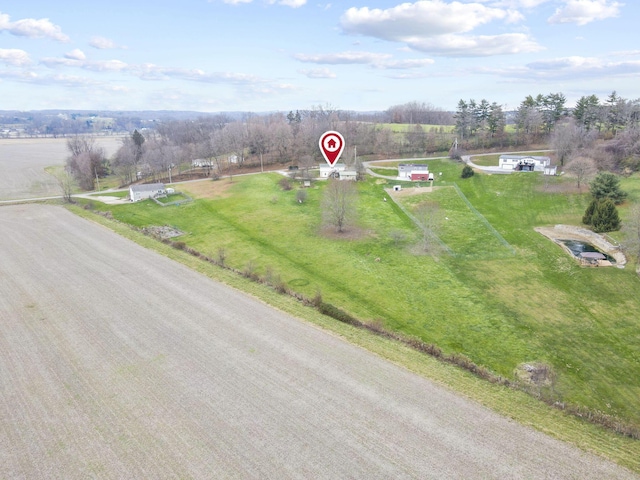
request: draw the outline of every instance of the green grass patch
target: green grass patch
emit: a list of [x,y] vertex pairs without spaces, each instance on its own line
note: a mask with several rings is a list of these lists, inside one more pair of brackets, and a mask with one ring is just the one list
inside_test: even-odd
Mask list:
[[[514,379],[514,370],[524,362],[542,362],[552,367],[556,380],[545,396],[619,417],[640,426],[640,302],[640,284],[633,268],[582,269],[561,248],[532,230],[537,226],[561,223],[579,224],[589,196],[562,193],[563,177],[547,179],[535,174],[479,175],[460,180],[461,164],[442,160],[429,161],[430,170],[437,173],[436,189],[430,197],[448,218],[439,235],[455,254],[438,256],[415,255],[421,232],[394,202],[384,202],[383,189],[397,182],[373,179],[359,184],[358,220],[347,235],[322,235],[320,207],[325,182],[314,183],[302,205],[296,199],[296,190],[284,191],[278,186],[279,175],[271,174],[235,178],[222,195],[167,209],[150,202],[96,207],[110,210],[117,219],[137,226],[172,225],[186,233],[179,240],[212,258],[223,248],[229,265],[242,271],[249,263],[259,276],[273,270],[289,287],[311,298],[320,290],[325,301],[364,321],[380,321],[385,327],[439,346],[447,353],[460,353],[499,375]],[[422,200],[407,198],[407,209]],[[640,181],[636,178],[624,180],[629,187]]]

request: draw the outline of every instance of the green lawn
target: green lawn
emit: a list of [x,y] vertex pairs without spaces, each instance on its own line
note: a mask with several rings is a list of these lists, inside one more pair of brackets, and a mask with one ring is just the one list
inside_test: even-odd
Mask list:
[[[112,211],[115,218],[138,226],[171,225],[187,233],[178,239],[213,258],[224,247],[228,264],[241,270],[251,263],[261,275],[268,269],[280,275],[290,288],[312,297],[320,290],[323,299],[365,320],[378,320],[388,327],[436,344],[448,352],[459,352],[500,375],[513,379],[515,367],[524,362],[544,362],[557,374],[555,384],[548,394],[558,400],[619,416],[640,427],[640,284],[633,265],[626,268],[582,269],[557,246],[534,231],[533,227],[561,223],[578,224],[588,201],[587,195],[552,193],[542,187],[543,178],[537,174],[488,175],[476,174],[471,179],[460,180],[461,164],[435,159],[430,165],[440,187],[427,196],[406,197],[401,205],[410,212],[425,199],[438,205],[444,217],[437,233],[452,253],[435,257],[416,253],[421,234],[407,215],[391,201],[383,202],[383,189],[398,182],[373,179],[359,184],[358,225],[347,236],[321,235],[320,204],[325,183],[315,183],[303,204],[296,202],[296,190],[282,191],[277,184],[281,177],[275,174],[235,177],[224,194],[165,209],[149,201],[119,206],[95,206]],[[625,179],[622,186],[640,197],[640,178]],[[571,180],[560,177],[546,180],[559,183]]]

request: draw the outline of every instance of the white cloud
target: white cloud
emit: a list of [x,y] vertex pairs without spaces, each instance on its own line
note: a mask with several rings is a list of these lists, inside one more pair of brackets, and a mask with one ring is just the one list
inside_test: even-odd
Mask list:
[[237,85],[266,84],[270,82],[257,76],[228,72],[216,72],[208,73],[199,69],[189,69],[161,66],[149,63],[135,64],[128,64],[117,59],[96,61],[88,60],[80,50],[74,50],[63,57],[50,57],[41,59],[40,63],[52,69],[62,67],[77,68],[89,71],[103,73],[118,72],[127,73],[143,80],[166,80],[172,78],[200,82]]
[[81,61],[86,59],[86,56],[82,50],[78,49],[74,49],[64,55],[65,58],[73,60],[77,60]]
[[87,60],[83,52],[77,49],[67,54],[66,54],[64,58],[54,57],[53,58],[49,57],[41,59],[41,63],[49,68],[64,67],[70,67],[79,68],[90,71],[99,72],[103,72],[126,71],[130,69],[129,65],[121,61],[117,60],[95,61]]
[[54,24],[48,19],[35,19],[29,18],[11,22],[9,15],[0,13],[0,31],[6,31],[15,36],[24,36],[30,38],[48,38],[65,43],[70,41],[69,37],[63,33],[60,27]]
[[17,49],[0,49],[0,61],[8,65],[15,66],[23,66],[27,65],[31,63],[28,53],[23,50]]
[[416,38],[406,39],[406,43],[415,50],[421,51],[435,55],[457,57],[475,57],[526,53],[539,51],[544,49],[527,35],[520,33],[513,33],[491,36],[442,35],[432,38]]
[[[301,7],[307,3],[307,0],[266,0],[266,3],[270,5],[280,5],[295,8]],[[254,0],[223,0],[223,3],[231,5],[235,5],[252,3]],[[209,0],[210,3],[213,0]]]
[[497,0],[489,2],[491,6],[496,7],[504,7],[514,9],[522,8],[527,9],[531,9],[548,2],[553,0]]
[[118,45],[112,40],[104,37],[99,36],[95,36],[90,39],[89,45],[94,48],[102,50],[107,49],[126,49],[126,47]]
[[34,72],[28,71],[4,70],[0,70],[0,79],[5,79],[22,82],[30,82],[38,76]]
[[269,0],[269,4],[276,4],[290,7],[294,8],[298,8],[306,4],[308,0]]
[[404,3],[389,9],[349,8],[341,18],[341,25],[344,31],[348,33],[364,35],[392,41],[404,41],[405,38],[414,36],[429,37],[445,34],[460,33],[468,32],[481,25],[496,20],[512,19],[513,12],[502,9],[487,7],[479,3],[469,3],[465,4],[458,2],[447,3],[440,0],[422,0],[414,3]]
[[467,56],[482,56],[512,54],[536,51],[542,49],[530,36],[520,33],[512,33],[490,36],[480,36],[464,35],[485,24],[495,21],[514,23],[525,19],[518,10],[489,7],[477,2],[473,3],[463,3],[456,1],[448,3],[441,0],[421,0],[414,3],[404,3],[389,9],[349,8],[341,18],[341,26],[344,32],[372,37],[395,42],[401,42],[413,49],[436,55]]
[[298,70],[298,72],[310,78],[315,79],[330,79],[335,78],[338,76],[328,69],[308,69]]
[[618,1],[604,0],[567,0],[564,6],[557,9],[554,14],[548,20],[548,22],[554,24],[571,23],[575,23],[582,26],[594,21],[607,19],[608,18],[618,17],[620,13],[620,8],[624,5]]
[[294,55],[294,58],[305,63],[328,64],[334,65],[343,64],[373,64],[381,62],[391,57],[389,54],[384,54],[365,52],[352,52],[347,52],[324,54],[317,54],[313,55],[305,54],[298,54]]
[[[429,59],[416,59],[392,60],[390,54],[383,54],[367,52],[353,52],[349,51],[347,52],[324,54],[295,54],[294,58],[305,63],[309,63],[335,65],[369,65],[374,68],[381,69],[410,69],[421,68],[433,64],[435,60]],[[317,71],[311,70],[302,70],[298,72],[308,75]],[[330,77],[313,77],[316,78],[335,78],[335,74]]]
[[434,64],[434,60],[430,59],[408,59],[406,60],[391,61],[378,64],[375,65],[376,68],[385,69],[409,69],[422,68]]
[[525,66],[499,70],[487,68],[474,72],[497,75],[505,79],[509,78],[518,80],[541,81],[555,82],[561,80],[573,80],[577,78],[585,79],[589,78],[610,79],[629,77],[637,77],[640,73],[640,61],[636,60],[611,61],[607,59],[592,57],[571,56],[545,60],[530,63]]

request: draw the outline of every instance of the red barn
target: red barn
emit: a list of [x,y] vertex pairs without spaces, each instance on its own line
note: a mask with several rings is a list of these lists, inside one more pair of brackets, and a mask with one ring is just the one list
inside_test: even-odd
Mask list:
[[426,172],[411,172],[410,179],[411,177],[411,181],[428,181],[429,179],[429,173],[428,171]]

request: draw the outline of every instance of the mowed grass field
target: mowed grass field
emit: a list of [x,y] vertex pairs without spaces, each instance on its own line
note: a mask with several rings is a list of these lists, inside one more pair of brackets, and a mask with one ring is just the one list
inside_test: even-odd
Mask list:
[[[461,165],[444,160],[432,160],[431,171],[440,173],[433,193],[402,197],[399,202],[409,212],[425,201],[438,205],[441,215],[438,236],[450,252],[432,256],[420,250],[421,232],[396,203],[384,200],[384,189],[398,183],[375,178],[358,184],[358,222],[342,236],[322,228],[321,203],[325,183],[318,182],[308,189],[306,202],[296,201],[296,188],[285,192],[278,186],[279,174],[266,174],[187,184],[179,187],[196,199],[193,203],[163,208],[150,201],[120,206],[94,205],[101,209],[110,210],[117,219],[137,226],[170,225],[186,233],[177,239],[214,259],[223,248],[228,266],[254,270],[260,275],[279,275],[289,288],[313,298],[320,291],[323,299],[366,321],[380,321],[384,326],[437,345],[448,353],[461,353],[499,375],[512,379],[522,363],[545,363],[554,371],[554,384],[540,392],[554,400],[619,417],[627,422],[640,427],[640,281],[635,272],[635,258],[627,268],[582,268],[559,247],[534,231],[534,227],[559,224],[578,224],[589,201],[587,193],[573,194],[569,178],[548,178],[536,174],[478,175],[464,181],[460,177]],[[640,200],[640,177],[624,180],[623,186],[630,194],[629,203]],[[629,206],[619,208],[624,221]]]

